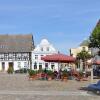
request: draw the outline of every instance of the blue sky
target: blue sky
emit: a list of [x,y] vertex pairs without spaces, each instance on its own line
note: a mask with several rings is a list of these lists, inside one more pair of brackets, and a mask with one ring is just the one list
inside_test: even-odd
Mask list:
[[81,42],[89,36],[100,17],[100,0],[0,0],[0,34],[23,34],[32,33],[34,37],[35,45],[37,45],[40,41],[41,39],[46,38],[54,45],[56,49],[57,49],[63,53],[69,53],[69,49],[77,47]]

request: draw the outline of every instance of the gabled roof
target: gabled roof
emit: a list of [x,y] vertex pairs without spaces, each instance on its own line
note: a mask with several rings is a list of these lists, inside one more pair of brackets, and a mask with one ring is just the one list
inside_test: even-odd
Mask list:
[[7,34],[3,35],[0,35],[0,53],[9,52],[31,52],[34,47],[34,43],[32,34],[22,35],[12,35]]

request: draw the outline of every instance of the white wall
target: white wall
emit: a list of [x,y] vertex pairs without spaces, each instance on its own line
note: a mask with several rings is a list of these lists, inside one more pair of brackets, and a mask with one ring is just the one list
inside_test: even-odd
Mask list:
[[[22,63],[21,64],[21,68],[24,68],[24,62],[27,62],[28,67],[27,65],[28,68],[30,66],[28,61],[13,61],[13,66],[14,70],[14,71],[20,69],[18,66],[18,62]],[[0,71],[2,71],[2,62],[5,62],[5,71],[7,71],[9,67],[9,62],[12,62],[12,61],[0,61]]]
[[[36,46],[37,47],[33,50],[35,51],[32,51],[32,69],[34,69],[34,64],[36,61],[37,65],[37,69],[35,70],[39,70],[39,63],[42,63],[42,69],[46,68],[45,67],[45,63],[46,63],[48,62],[43,62],[45,61],[41,60],[41,55],[45,56],[48,55],[57,54],[58,52],[53,46],[53,45],[49,43],[47,39],[42,39],[44,40],[41,40],[40,44]],[[54,63],[55,69],[54,67],[53,71],[54,69],[58,71],[58,63]],[[48,69],[51,69],[51,64],[49,61],[48,65]],[[38,59],[35,59],[35,55],[39,56],[38,57]],[[40,49],[43,48],[43,50]],[[49,50],[46,49],[49,48]]]

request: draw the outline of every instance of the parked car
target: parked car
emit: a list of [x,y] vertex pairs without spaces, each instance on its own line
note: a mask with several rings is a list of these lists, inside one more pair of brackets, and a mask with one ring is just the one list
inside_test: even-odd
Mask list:
[[100,94],[100,80],[95,84],[91,84],[88,86],[88,90],[90,91],[97,92],[95,93]]

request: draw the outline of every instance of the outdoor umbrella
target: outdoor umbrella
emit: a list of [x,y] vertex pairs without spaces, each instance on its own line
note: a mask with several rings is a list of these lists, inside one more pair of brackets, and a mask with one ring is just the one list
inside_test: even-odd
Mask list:
[[74,57],[62,54],[51,54],[53,55],[48,55],[41,58],[43,60],[47,62],[52,62],[65,63],[75,62],[76,59]]
[[47,62],[58,62],[58,77],[59,79],[60,70],[59,63],[68,63],[75,62],[76,59],[74,57],[63,54],[53,54],[51,55],[47,55],[43,57],[41,57],[41,60],[43,60]]
[[100,65],[100,60],[97,60],[93,61],[93,64],[96,65]]
[[[100,60],[93,60],[92,63],[94,65],[100,65]],[[92,66],[91,75],[91,83],[93,83],[93,68]]]
[[58,72],[60,70],[59,67],[59,63],[70,63],[75,62],[76,59],[74,57],[63,54],[54,54],[50,55],[47,55],[43,57],[40,58],[46,62],[58,62]]

